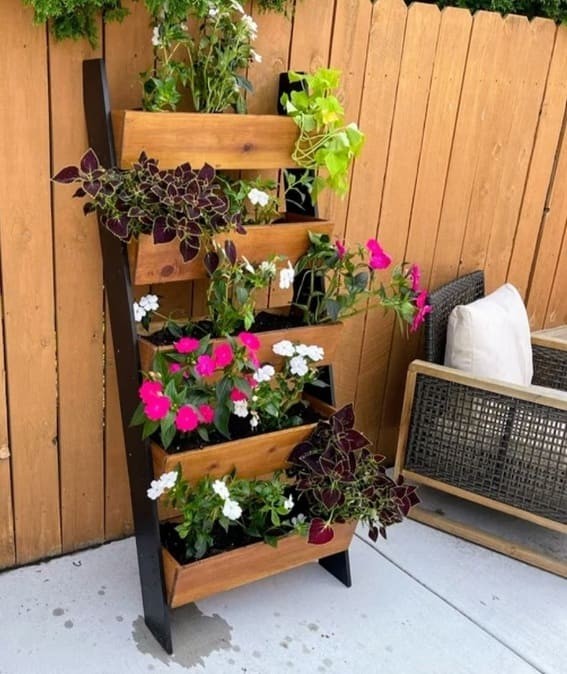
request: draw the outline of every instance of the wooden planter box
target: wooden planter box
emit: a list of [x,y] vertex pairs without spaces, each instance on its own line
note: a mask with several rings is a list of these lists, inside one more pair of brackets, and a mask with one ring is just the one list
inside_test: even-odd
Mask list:
[[[233,239],[239,257],[245,256],[250,262],[257,264],[265,260],[274,253],[286,256],[293,265],[309,248],[309,232],[332,235],[333,225],[331,221],[288,214],[285,222],[268,225],[249,225],[244,235],[233,232],[219,234],[213,238],[222,246],[227,239]],[[128,246],[132,283],[136,285],[204,279],[208,276],[203,263],[203,251],[189,262],[184,262],[179,250],[179,241],[176,239],[168,243],[154,244],[152,235],[141,235],[137,241],[132,241]]]
[[349,523],[334,525],[335,536],[329,543],[321,545],[308,544],[307,539],[296,535],[286,536],[280,540],[276,549],[261,542],[185,565],[179,564],[166,549],[162,549],[168,603],[173,608],[264,578],[348,549],[357,523]]
[[[273,353],[272,349],[273,345],[285,339],[310,345],[316,345],[324,348],[325,356],[317,365],[325,365],[332,362],[343,325],[339,322],[337,323],[298,327],[284,330],[277,330],[255,333],[259,339],[261,344],[257,355],[261,363],[269,362],[277,369],[282,366],[283,358]],[[138,342],[141,367],[142,371],[147,372],[151,369],[155,355],[159,352],[173,351],[173,345],[155,346],[147,337],[139,336]],[[212,339],[213,344],[222,343],[223,339]]]
[[[180,464],[184,476],[188,481],[197,480],[206,475],[221,477],[227,474],[235,467],[240,477],[251,478],[267,475],[286,466],[288,457],[295,446],[309,437],[317,424],[306,424],[304,425],[225,442],[203,448],[173,454],[169,454],[157,443],[151,443],[154,473],[157,478],[165,472],[174,471]],[[336,411],[330,406],[310,396],[305,396],[315,410],[326,418]]]

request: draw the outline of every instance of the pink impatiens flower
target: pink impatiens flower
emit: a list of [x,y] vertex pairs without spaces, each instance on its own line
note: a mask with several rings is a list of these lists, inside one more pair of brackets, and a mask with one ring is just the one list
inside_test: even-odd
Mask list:
[[421,278],[421,271],[418,265],[412,264],[409,270],[408,276],[411,282],[411,287],[412,291],[417,292],[419,291],[419,287]]
[[241,342],[248,350],[253,351],[257,351],[260,347],[260,340],[255,334],[247,332],[241,332],[238,336],[238,338]]
[[215,410],[211,405],[203,404],[199,406],[198,411],[201,417],[202,421],[206,424],[211,424],[214,420],[215,414]]
[[196,411],[192,406],[184,405],[178,411],[175,420],[176,429],[182,432],[189,432],[194,430],[198,427],[200,420]]
[[181,369],[181,365],[178,363],[171,363],[168,368],[169,372],[172,374],[174,374],[180,371]]
[[216,369],[215,362],[210,356],[206,355],[202,355],[198,357],[195,369],[198,375],[202,377],[207,377],[212,375]]
[[212,355],[213,360],[218,368],[223,368],[229,365],[233,362],[234,356],[232,348],[229,343],[221,343],[214,348]]
[[144,412],[148,419],[155,421],[160,421],[168,415],[171,405],[171,401],[169,397],[161,394],[156,394],[145,405]]
[[252,389],[258,386],[258,382],[255,377],[251,374],[244,375],[247,382]]
[[232,402],[236,402],[243,401],[248,399],[248,396],[243,392],[239,389],[235,387],[236,388],[233,388],[230,394],[230,399]]
[[369,267],[372,269],[385,269],[389,267],[392,261],[391,256],[386,253],[376,239],[369,239],[366,244],[366,247],[370,253]]
[[175,350],[179,353],[186,354],[191,353],[195,351],[199,348],[200,343],[197,339],[189,337],[183,337],[174,343]]
[[427,300],[427,291],[423,290],[418,296],[416,300],[416,304],[417,312],[413,319],[412,325],[410,329],[411,332],[416,332],[424,321],[426,315],[432,311],[432,307],[426,304]]
[[155,397],[163,392],[163,386],[161,382],[147,380],[143,382],[139,389],[139,396],[142,401],[147,404],[149,402]]
[[344,243],[339,240],[335,241],[335,245],[337,253],[337,257],[341,260],[345,257],[347,251],[345,246]]

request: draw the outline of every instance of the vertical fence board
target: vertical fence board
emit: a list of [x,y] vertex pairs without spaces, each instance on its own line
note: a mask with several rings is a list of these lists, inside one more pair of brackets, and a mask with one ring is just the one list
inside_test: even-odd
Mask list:
[[[403,259],[405,251],[423,136],[424,126],[441,14],[436,5],[413,4],[408,11],[404,48],[401,65],[382,204],[377,229],[373,232],[396,262]],[[376,442],[387,380],[388,362],[395,319],[392,315],[384,315],[382,311],[370,311],[367,315],[363,342],[362,355],[355,401],[358,424],[371,441]]]
[[474,15],[472,33],[460,105],[441,214],[433,263],[433,270],[430,281],[433,288],[456,277],[460,261],[461,246],[464,235],[476,166],[481,153],[480,140],[488,122],[486,116],[488,78],[494,73],[495,57],[501,37],[503,21],[498,14],[481,11]]
[[542,217],[544,212],[546,199],[552,176],[556,154],[564,118],[567,95],[567,27],[563,26],[558,28],[545,94],[538,125],[536,139],[530,165],[507,276],[509,281],[515,285],[524,297],[527,293],[531,270],[536,250]]
[[[4,341],[3,326],[0,326],[0,569],[14,565],[16,560],[12,499],[11,468],[6,389],[6,377],[4,353]],[[0,317],[3,313],[2,301],[0,296]],[[0,227],[2,222],[0,218]]]
[[[114,108],[132,108],[139,107],[141,103],[141,90],[139,73],[149,68],[152,62],[153,52],[148,16],[143,5],[139,3],[128,2],[132,14],[121,24],[108,24],[105,28],[105,56],[112,104]],[[105,481],[106,485],[105,502],[105,530],[107,538],[114,538],[129,534],[132,530],[132,518],[124,442],[120,412],[116,370],[110,322],[107,317],[105,324],[106,337],[105,350],[106,357],[105,374],[106,389],[105,400],[106,404],[105,421]]]
[[22,563],[59,552],[61,548],[57,438],[57,407],[50,181],[49,112],[47,81],[46,30],[32,25],[32,11],[17,0],[6,0],[0,4],[0,30],[3,53],[0,63],[1,80],[6,92],[1,106],[0,144],[9,160],[9,171],[5,161],[0,182],[0,245],[2,252],[2,270],[9,407],[17,562]]
[[[467,10],[446,7],[441,14],[441,22],[430,92],[418,173],[410,223],[405,259],[418,264],[421,270],[421,286],[428,288],[445,184],[463,80],[473,18]],[[380,452],[390,458],[394,456],[405,381],[403,376],[409,363],[419,355],[420,335],[413,334],[405,335],[395,328],[389,358],[387,381],[379,438],[377,445]]]
[[[102,541],[104,537],[104,471],[103,434],[103,351],[102,270],[96,219],[84,218],[81,201],[71,198],[73,187],[53,185],[58,378],[59,388],[59,429],[62,535],[63,551],[69,551],[84,545]],[[88,146],[82,104],[82,60],[100,55],[99,50],[93,51],[86,42],[58,42],[50,35],[49,48],[51,99],[52,166],[54,172],[67,165],[75,163]]]
[[[406,22],[407,8],[401,0],[382,0],[373,7],[372,23],[369,40],[367,63],[362,95],[360,125],[366,136],[365,148],[354,166],[349,202],[346,230],[346,239],[350,243],[364,242],[374,231],[381,203],[388,151]],[[360,314],[348,319],[343,329],[339,351],[341,355],[334,368],[336,378],[338,403],[343,404],[354,400],[358,384],[357,376],[361,355],[364,324],[364,316]]]
[[563,240],[557,264],[555,276],[548,302],[548,304],[544,327],[549,328],[567,324],[567,226],[563,234]]

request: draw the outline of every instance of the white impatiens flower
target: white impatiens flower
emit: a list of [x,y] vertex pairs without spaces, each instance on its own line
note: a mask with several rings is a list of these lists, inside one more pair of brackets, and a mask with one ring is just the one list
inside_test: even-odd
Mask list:
[[243,6],[236,0],[232,0],[232,8],[242,14],[246,14],[245,13]]
[[288,289],[292,286],[294,279],[295,275],[294,268],[288,260],[288,266],[280,270],[280,274],[279,285],[280,289]]
[[293,497],[290,493],[284,502],[284,506],[288,511],[292,510],[295,504],[294,503]]
[[259,424],[259,416],[258,414],[255,410],[251,412],[250,419],[250,425],[252,429],[255,429]]
[[241,20],[245,26],[249,34],[251,40],[256,39],[257,35],[258,28],[257,24],[252,17],[244,13]]
[[140,322],[146,316],[147,312],[147,311],[136,302],[133,303],[134,319],[136,322]]
[[256,188],[252,188],[248,194],[248,198],[253,205],[258,205],[262,207],[267,206],[270,200],[270,196],[267,192],[260,190]]
[[159,480],[152,480],[150,487],[147,491],[147,496],[152,500],[156,500],[161,497],[164,492],[164,488],[162,484]]
[[258,383],[269,382],[275,373],[275,368],[271,365],[268,364],[256,370],[254,374],[254,378]]
[[152,38],[152,42],[153,46],[158,47],[161,45],[160,28],[159,26],[155,26],[153,29]]
[[280,356],[289,357],[294,356],[296,352],[294,346],[291,341],[287,340],[283,340],[273,345],[272,349],[275,354]]
[[147,491],[147,495],[151,500],[156,500],[162,496],[165,491],[174,487],[177,481],[178,476],[177,471],[173,471],[162,474],[158,480],[152,480],[150,487]]
[[241,400],[233,402],[233,410],[235,415],[241,418],[245,418],[249,415],[248,404],[248,400]]
[[148,294],[141,297],[139,301],[139,306],[143,308],[146,312],[155,311],[159,310],[159,299],[157,295],[153,294]]
[[243,260],[245,269],[250,273],[255,273],[255,270],[253,266],[245,256],[242,256],[241,259]]
[[322,360],[324,357],[324,348],[314,345],[308,346],[304,344],[299,344],[301,345],[296,346],[296,352],[300,355],[306,357],[315,362]]
[[291,523],[295,526],[298,524],[303,524],[306,520],[306,518],[304,514],[301,513],[291,519]]
[[214,18],[214,17],[218,15],[219,11],[219,9],[215,7],[211,6],[208,13],[210,17]]
[[253,60],[257,63],[262,63],[262,56],[255,51],[256,50],[251,50],[251,55]]
[[224,516],[231,520],[235,520],[239,518],[242,513],[242,509],[239,504],[235,500],[227,499],[224,504],[222,512]]
[[277,270],[274,262],[268,261],[262,261],[259,266],[259,270],[264,274],[272,276],[275,276]]
[[290,372],[294,375],[299,376],[303,376],[308,373],[309,369],[307,361],[303,356],[298,355],[291,358],[290,363]]
[[221,480],[215,480],[212,485],[213,491],[224,500],[229,499],[230,495],[228,488],[225,483]]
[[163,474],[159,479],[164,489],[170,489],[174,487],[177,481],[178,476],[177,471],[172,471]]

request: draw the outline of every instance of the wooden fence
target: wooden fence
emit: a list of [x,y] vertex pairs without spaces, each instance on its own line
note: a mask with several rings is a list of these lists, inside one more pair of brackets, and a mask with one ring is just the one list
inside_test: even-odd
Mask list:
[[[249,8],[260,27],[256,48],[264,60],[251,69],[257,93],[250,100],[250,112],[275,112],[278,73],[289,68],[307,70],[328,64],[343,70],[347,118],[358,120],[368,139],[363,155],[353,169],[350,196],[343,201],[327,197],[321,211],[336,218],[336,234],[352,243],[377,235],[395,260],[407,259],[421,264],[425,284],[432,287],[474,269],[485,268],[489,290],[510,279],[525,297],[534,329],[567,322],[567,140],[564,129],[567,94],[567,30],[550,22],[479,12],[473,17],[465,10],[416,3],[409,8],[400,0],[302,0],[292,21]],[[121,25],[108,25],[98,50],[83,43],[56,43],[44,28],[32,26],[31,11],[18,0],[0,2],[0,79],[3,89],[0,111],[0,242],[3,312],[0,379],[0,569],[128,534],[132,527],[110,333],[106,322],[96,221],[85,218],[65,187],[50,185],[49,178],[59,167],[76,161],[87,145],[82,105],[81,62],[85,58],[105,55],[114,108],[139,106],[138,73],[149,65],[152,52],[147,16],[141,3],[132,4],[132,15]],[[384,453],[392,455],[407,363],[418,353],[418,340],[400,337],[392,320],[372,311],[349,320],[344,330],[336,374],[340,402],[355,400],[359,425]]]

